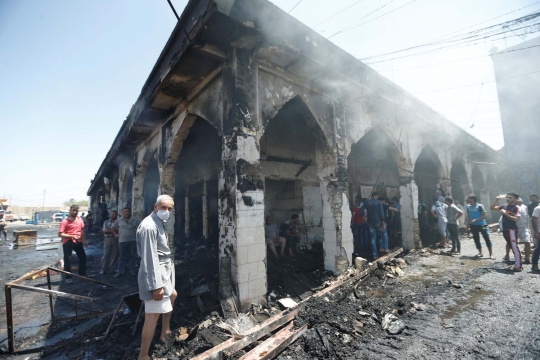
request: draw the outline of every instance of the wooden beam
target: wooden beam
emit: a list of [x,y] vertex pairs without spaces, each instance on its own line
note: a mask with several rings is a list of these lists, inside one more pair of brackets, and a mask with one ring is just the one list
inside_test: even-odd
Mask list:
[[206,44],[204,45],[196,45],[195,44],[194,49],[198,50],[213,57],[224,60],[227,57],[225,53],[216,47],[211,45]]
[[293,324],[292,322],[273,336],[269,338],[246,354],[239,359],[242,360],[267,360],[272,359],[297,339],[304,334],[307,329],[307,324],[296,330],[293,329]]
[[191,101],[198,96],[201,91],[205,89],[207,85],[209,85],[211,81],[220,74],[223,68],[223,65],[220,65],[213,70],[200,81],[191,91],[187,96],[186,98],[189,103]]
[[269,334],[273,331],[287,323],[297,316],[299,310],[293,310],[287,313],[283,312],[270,318],[246,331],[242,339],[230,339],[191,359],[194,360],[212,359],[213,360],[222,359],[225,352],[231,354],[240,350],[257,340]]
[[89,301],[93,301],[94,299],[89,297],[72,294],[67,293],[59,291],[45,289],[17,284],[10,284],[6,286],[8,286],[12,288],[15,288],[35,292],[47,294],[52,294],[50,295],[61,297],[68,298],[76,300]]
[[48,268],[49,268],[50,265],[45,265],[33,271],[31,271],[12,281],[6,284],[7,285],[19,284],[20,283],[32,278],[33,276],[42,272]]

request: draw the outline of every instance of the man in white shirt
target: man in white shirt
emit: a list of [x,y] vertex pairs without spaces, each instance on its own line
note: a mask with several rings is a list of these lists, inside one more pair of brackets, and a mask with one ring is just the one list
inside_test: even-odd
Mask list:
[[539,221],[540,215],[540,205],[533,210],[532,217],[532,223],[534,231],[534,236],[536,244],[534,252],[532,256],[532,271],[538,272],[539,270],[538,264],[540,256],[540,219]]
[[[439,246],[443,247],[447,247],[447,238],[446,234],[447,228],[447,210],[448,206],[444,202],[444,198],[443,198],[440,195],[437,200],[431,208],[431,212],[433,216],[437,219],[437,228],[442,238],[441,243],[440,241]],[[441,203],[440,198],[442,198],[443,200]]]
[[527,206],[523,204],[523,201],[520,197],[515,204],[520,208],[521,215],[517,223],[518,229],[518,239],[525,244],[525,259],[523,264],[530,264],[531,246],[531,235],[529,229],[529,221],[528,210]]

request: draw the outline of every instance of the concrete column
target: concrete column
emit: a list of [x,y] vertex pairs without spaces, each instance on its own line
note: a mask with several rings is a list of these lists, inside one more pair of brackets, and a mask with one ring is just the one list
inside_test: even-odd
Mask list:
[[418,216],[417,212],[418,206],[418,189],[415,182],[411,180],[411,183],[400,186],[400,202],[402,209],[400,213],[401,218],[403,247],[406,250],[411,250],[416,248],[420,240],[418,235],[415,239],[415,229],[418,223]]
[[[219,188],[221,194],[219,203],[220,251],[220,257],[231,257],[231,280],[234,292],[243,310],[249,307],[251,303],[264,303],[266,291],[266,246],[264,236],[264,197],[262,177],[259,165],[259,153],[257,149],[255,137],[251,136],[246,137],[236,135],[223,141],[224,147],[223,157],[224,168],[220,171]],[[228,147],[235,142],[236,146]]]
[[146,171],[140,171],[144,169],[139,169],[133,179],[133,191],[132,208],[132,212],[133,216],[141,220],[143,219],[144,213],[144,199],[143,195],[144,179]]

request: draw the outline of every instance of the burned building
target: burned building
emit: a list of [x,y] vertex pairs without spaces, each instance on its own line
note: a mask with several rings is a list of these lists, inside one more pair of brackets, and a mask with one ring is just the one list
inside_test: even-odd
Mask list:
[[469,194],[476,193],[485,204],[492,197],[499,179],[497,168],[480,163],[501,162],[497,153],[361,62],[266,0],[191,0],[187,6],[88,190],[94,210],[102,199],[114,208],[132,207],[134,215],[141,218],[149,214],[157,194],[169,194],[175,198],[175,211],[167,227],[176,247],[187,241],[218,244],[221,274],[231,279],[233,295],[242,306],[264,302],[267,289],[267,253],[264,235],[264,217],[271,214],[278,222],[300,212],[307,231],[302,243],[323,243],[325,269],[339,274],[352,264],[353,238],[350,228],[352,202],[356,196],[368,197],[374,189],[389,197],[398,196],[402,206],[403,246],[408,250],[420,245],[415,233],[418,201],[431,205],[434,190],[438,188],[462,201]]

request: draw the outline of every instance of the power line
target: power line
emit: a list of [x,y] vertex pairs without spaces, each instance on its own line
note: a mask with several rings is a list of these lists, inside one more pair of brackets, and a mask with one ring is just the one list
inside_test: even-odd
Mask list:
[[492,81],[487,81],[479,83],[466,85],[447,88],[437,89],[419,92],[413,93],[414,94],[419,94],[432,92],[462,88],[475,86],[482,85],[490,83],[494,83],[498,81],[502,81],[510,79],[519,77],[533,74],[538,73],[540,73],[540,70],[534,72],[523,74],[513,76]]
[[345,29],[344,30],[337,33],[328,38],[329,39],[334,36],[340,33],[346,32],[354,29],[378,19],[387,15],[408,5],[418,0],[413,0],[399,7],[392,10],[377,17],[359,24],[351,28]]
[[332,19],[340,14],[353,7],[359,3],[363,1],[364,0],[360,0],[356,2],[342,10],[336,13],[328,18],[317,24],[312,27],[315,28]]
[[[389,2],[376,9],[370,13],[359,19],[360,21],[366,18],[383,8],[395,1],[396,0],[390,0]],[[328,39],[329,39],[345,31],[346,31],[350,30],[348,29],[351,25],[350,25],[342,30],[341,30],[327,38]],[[355,24],[351,24],[353,25]]]
[[474,27],[485,23],[516,12],[535,5],[540,3],[540,1],[539,1],[532,4],[526,6],[507,13],[498,16],[484,21],[456,31],[447,34],[433,39],[433,40],[437,40],[454,34]]
[[294,8],[291,8],[288,12],[289,15],[303,0],[300,0],[296,3],[297,4],[292,7]]
[[[487,39],[491,37],[499,35],[503,35],[512,31],[508,30],[500,33],[488,35],[481,38],[472,39],[464,41],[460,44],[456,44],[448,45],[433,49],[426,50],[421,52],[400,56],[388,59],[371,62],[366,62],[367,65],[371,65],[383,62],[385,62],[423,54],[430,53],[437,51],[446,50],[450,50],[464,47],[466,46],[475,45],[478,41]],[[517,35],[512,36],[506,36],[490,40],[494,41],[499,40],[507,38],[516,37]],[[379,55],[376,55],[371,57],[365,58],[358,58],[362,61],[365,59],[371,59],[369,58],[379,57]],[[531,24],[518,29],[529,28]],[[517,51],[517,50],[508,51],[508,52]],[[539,32],[537,31],[533,31],[532,33]],[[540,23],[532,24],[533,25],[540,24]],[[400,52],[399,50],[395,53]],[[385,55],[380,55],[381,56]]]

